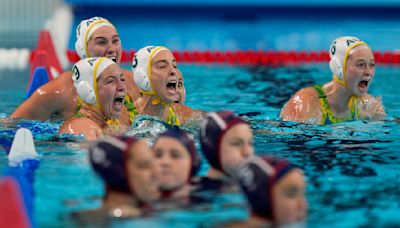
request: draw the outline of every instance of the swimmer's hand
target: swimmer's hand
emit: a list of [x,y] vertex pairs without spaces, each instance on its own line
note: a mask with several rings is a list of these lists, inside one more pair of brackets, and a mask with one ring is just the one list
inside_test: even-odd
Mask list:
[[360,119],[369,120],[384,120],[386,117],[386,113],[383,106],[381,97],[365,96],[366,97],[362,97],[358,103],[358,107]]

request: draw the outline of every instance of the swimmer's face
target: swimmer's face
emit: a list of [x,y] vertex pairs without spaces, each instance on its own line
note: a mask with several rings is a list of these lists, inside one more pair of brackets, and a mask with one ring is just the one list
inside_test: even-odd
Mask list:
[[178,83],[177,87],[178,95],[178,99],[175,103],[184,104],[186,100],[186,92],[184,84],[184,80],[181,72],[177,68],[178,76]]
[[118,118],[122,109],[125,97],[126,92],[125,83],[125,77],[122,72],[120,68],[117,64],[112,64],[105,69],[99,77],[97,81],[98,95],[99,101],[103,109],[104,115],[110,118]]
[[157,168],[154,163],[154,158],[147,144],[144,140],[140,140],[131,147],[129,151],[129,159],[126,165],[127,167],[127,173],[131,189],[133,189],[135,196],[142,202],[151,202],[156,200],[160,198],[160,193],[158,189],[158,183],[156,175],[157,171]]
[[357,47],[350,51],[346,67],[346,73],[347,87],[354,95],[359,96],[363,96],[367,94],[369,86],[371,84],[375,74],[375,60],[371,49],[364,45]]
[[274,207],[274,211],[273,211],[276,222],[280,224],[285,223],[290,223],[297,222],[302,220],[306,217],[308,205],[304,195],[305,187],[305,183],[304,176],[302,171],[298,169],[293,169],[283,177],[273,186],[272,190],[272,194]]
[[120,63],[121,59],[122,48],[120,38],[117,32],[113,27],[107,26],[103,26],[94,31],[90,37],[88,41],[88,49],[90,57],[107,57],[111,59],[118,64]]
[[178,98],[178,93],[177,89],[178,77],[177,65],[176,60],[170,50],[162,50],[156,54],[153,58],[151,62],[152,66],[152,76],[151,74],[153,86],[156,93],[163,101],[169,104],[175,102]]
[[155,155],[155,160],[158,167],[159,174],[158,175],[160,189],[165,191],[170,190],[177,189],[184,186],[188,181],[190,173],[191,165],[191,158],[189,152],[186,148],[181,142],[174,138],[170,137],[159,137],[153,147],[153,151]]
[[221,163],[223,170],[232,176],[238,166],[244,159],[253,155],[254,154],[253,141],[253,134],[251,129],[248,124],[243,123],[239,123],[234,126],[227,131],[223,136],[221,140],[220,149],[220,155]]

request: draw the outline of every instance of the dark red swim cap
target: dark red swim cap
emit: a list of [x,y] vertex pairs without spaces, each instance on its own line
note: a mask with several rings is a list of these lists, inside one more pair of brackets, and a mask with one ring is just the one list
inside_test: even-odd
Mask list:
[[242,123],[249,124],[244,120],[230,111],[222,111],[220,112],[210,112],[205,119],[202,124],[201,129],[200,140],[204,156],[212,167],[220,171],[225,172],[222,168],[220,156],[220,146],[221,140],[224,134],[231,128],[237,124]]
[[243,162],[237,170],[237,177],[243,192],[246,196],[254,214],[268,219],[274,222],[273,208],[272,187],[285,175],[290,171],[298,167],[291,164],[288,161],[265,156],[261,157],[253,156]]
[[126,169],[126,164],[128,156],[128,150],[138,139],[132,136],[124,136],[116,137],[112,136],[108,136],[94,142],[89,148],[89,156],[92,166],[95,171],[103,180],[107,186],[111,190],[118,191],[126,193],[134,193],[133,189],[131,189],[129,185],[128,180]]

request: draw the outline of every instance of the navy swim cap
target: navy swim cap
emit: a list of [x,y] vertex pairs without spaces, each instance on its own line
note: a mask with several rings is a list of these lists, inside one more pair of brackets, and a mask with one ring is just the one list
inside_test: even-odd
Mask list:
[[230,111],[222,111],[220,112],[210,112],[207,116],[203,121],[201,127],[200,141],[201,143],[203,153],[205,157],[212,167],[218,170],[223,172],[221,163],[220,154],[220,146],[221,140],[224,134],[231,128],[237,124],[242,123],[249,124],[244,120]]
[[131,189],[129,185],[128,180],[126,169],[126,164],[128,156],[129,149],[138,139],[132,136],[124,136],[118,137],[108,136],[94,142],[89,148],[89,156],[92,166],[95,171],[103,180],[106,184],[108,189],[121,192],[128,193],[134,193],[133,189]]
[[253,156],[244,161],[237,170],[237,176],[243,192],[246,196],[254,214],[268,219],[274,222],[273,207],[272,188],[280,179],[290,171],[298,167],[291,164],[287,161],[270,157],[264,157]]
[[171,137],[181,142],[188,151],[191,158],[191,165],[190,176],[188,177],[193,177],[198,171],[200,167],[200,159],[197,153],[196,152],[195,146],[194,139],[193,135],[187,133],[179,128],[179,127],[175,126],[166,130],[166,131],[160,134],[157,138],[154,144],[156,143],[159,138],[164,137]]

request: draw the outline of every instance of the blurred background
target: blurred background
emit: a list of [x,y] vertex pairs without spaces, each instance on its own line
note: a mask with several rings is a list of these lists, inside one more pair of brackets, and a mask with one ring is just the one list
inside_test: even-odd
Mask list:
[[[167,1],[159,0],[148,1],[138,0],[0,0],[0,46],[4,61],[17,54],[3,50],[13,48],[33,50],[36,46],[40,30],[49,29],[59,54],[64,55],[65,50],[74,49],[76,25],[82,20],[94,16],[101,16],[110,20],[117,27],[125,50],[136,50],[149,44],[166,46],[173,50],[216,50],[225,51],[248,50],[326,51],[333,39],[342,35],[358,36],[371,45],[374,50],[385,51],[394,51],[398,49],[397,42],[400,38],[400,29],[398,25],[400,21],[400,0],[356,0],[352,1],[340,0],[333,1],[299,0],[276,1],[272,0],[171,0]],[[62,65],[66,67],[66,58]],[[27,58],[25,51],[22,58]],[[22,62],[20,67],[26,66]]]

